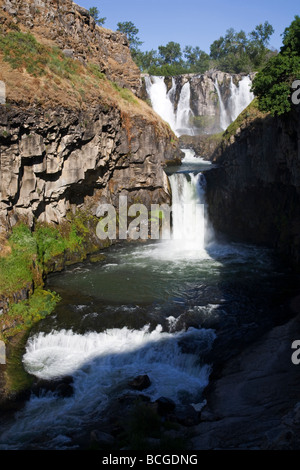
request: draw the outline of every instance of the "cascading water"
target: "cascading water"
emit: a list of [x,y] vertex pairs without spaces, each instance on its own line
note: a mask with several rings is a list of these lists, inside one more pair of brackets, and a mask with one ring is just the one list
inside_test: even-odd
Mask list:
[[223,130],[225,130],[229,125],[231,121],[226,110],[221,93],[219,86],[219,84],[217,78],[215,80],[215,86],[217,93],[219,101],[220,111],[220,128]]
[[230,110],[230,117],[231,121],[235,120],[240,113],[249,105],[254,98],[254,94],[251,91],[251,86],[252,82],[249,76],[244,76],[239,82],[237,87],[234,83],[231,76],[231,82],[230,87],[231,93],[229,106]]
[[47,335],[39,334],[29,340],[23,362],[28,371],[40,378],[47,380],[70,374],[74,377],[74,396],[67,398],[59,398],[53,393],[49,392],[39,396],[34,396],[26,405],[14,427],[0,438],[0,449],[14,449],[17,443],[22,449],[22,442],[26,444],[44,438],[43,448],[50,448],[69,449],[72,441],[68,435],[78,432],[79,427],[91,426],[93,422],[97,423],[111,400],[116,399],[122,391],[129,393],[128,380],[139,374],[150,373],[152,384],[147,390],[147,395],[153,400],[165,395],[176,401],[181,400],[183,396],[196,403],[201,397],[201,392],[208,382],[210,369],[207,365],[200,366],[196,354],[183,354],[180,347],[181,341],[203,341],[203,347],[213,341],[216,335],[210,330],[197,330],[192,328],[187,332],[164,333],[160,324],[151,332],[148,325],[140,330],[130,330],[125,327],[121,329],[110,329],[101,333],[89,332],[83,335],[64,330],[53,332]]
[[176,116],[176,133],[180,135],[184,134],[188,135],[193,134],[193,130],[191,126],[191,118],[193,115],[190,105],[191,90],[190,89],[190,83],[188,80],[182,87],[178,104]]
[[163,77],[153,76],[154,77],[145,76],[146,89],[151,101],[153,109],[168,123],[174,132],[176,128],[176,117],[173,105],[170,98],[174,92],[174,90],[172,87],[168,94],[166,85]]
[[187,257],[189,251],[192,257],[208,257],[205,248],[208,242],[208,230],[205,207],[205,176],[200,172],[198,173],[175,173],[169,177],[172,193],[172,235],[173,245],[169,246],[172,249],[176,248],[181,252],[183,256]]
[[249,76],[245,76],[239,81],[238,86],[235,85],[231,76],[230,81],[230,97],[228,101],[228,105],[229,106],[225,107],[219,85],[217,78],[215,80],[215,86],[217,93],[219,101],[220,111],[220,128],[224,131],[250,103],[254,99],[254,95],[251,91],[251,80]]
[[146,90],[151,102],[153,108],[170,126],[174,133],[178,136],[182,134],[194,134],[190,124],[190,119],[193,113],[190,107],[190,85],[189,81],[184,84],[181,90],[176,113],[174,106],[175,99],[176,85],[174,78],[172,76],[172,86],[168,92],[164,77],[154,76],[145,76]]

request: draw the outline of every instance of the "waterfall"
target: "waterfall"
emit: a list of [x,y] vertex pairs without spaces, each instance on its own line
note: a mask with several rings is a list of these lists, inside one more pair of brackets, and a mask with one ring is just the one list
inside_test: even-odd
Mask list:
[[218,96],[220,107],[220,125],[221,129],[225,130],[251,102],[254,98],[254,94],[250,91],[251,89],[251,80],[249,76],[244,76],[239,82],[237,87],[234,83],[232,77],[230,79],[230,97],[228,101],[228,105],[229,106],[225,107],[222,97],[220,89],[217,78],[215,80],[215,86]]
[[[146,90],[151,102],[153,108],[170,126],[174,133],[178,136],[185,134],[188,135],[194,135],[194,130],[191,121],[194,114],[191,108],[191,82],[189,78],[181,88],[180,93],[176,89],[179,85],[172,76],[172,86],[168,92],[164,76],[145,76]],[[230,85],[226,85],[228,89],[226,95],[229,97],[224,102],[217,77],[213,82],[218,96],[220,111],[220,117],[219,126],[224,131],[250,103],[254,99],[254,95],[251,91],[251,80],[249,76],[244,76],[236,86],[231,75],[230,80]],[[179,97],[176,112],[176,96],[180,96]],[[199,77],[194,77],[193,84],[197,79]],[[204,110],[202,117],[206,115]],[[195,94],[195,88],[193,88],[194,92],[193,99]],[[204,98],[199,96],[199,100]]]
[[167,91],[167,87],[164,80],[164,77],[152,76],[145,76],[146,90],[151,101],[152,106],[155,112],[161,116],[161,118],[168,122],[172,130],[176,133],[176,117],[173,104],[171,100],[175,93],[175,80],[172,81],[172,87],[168,93]]
[[193,257],[203,258],[208,257],[206,250],[207,245],[212,239],[212,232],[207,221],[205,205],[205,190],[206,182],[204,174],[200,172],[196,174],[193,172],[188,173],[173,173],[169,178],[172,194],[172,230],[171,239],[168,245],[167,249],[175,254],[179,252],[182,256],[189,257],[189,253]]
[[231,121],[234,121],[237,117],[251,102],[254,98],[254,94],[250,91],[252,82],[249,76],[245,76],[239,82],[237,87],[233,82],[232,76],[231,78],[230,89],[231,93],[230,100],[230,115]]
[[190,87],[190,83],[188,80],[182,87],[178,104],[176,116],[176,132],[180,135],[184,134],[189,135],[193,135],[193,131],[190,120],[193,115],[193,113],[190,107],[190,98],[191,94]]
[[176,113],[174,108],[176,88],[176,82],[172,76],[172,87],[168,92],[164,77],[152,76],[145,76],[146,90],[151,102],[153,108],[170,126],[174,133],[178,136],[184,134],[192,135],[193,134],[190,122],[190,119],[193,113],[190,107],[190,81],[186,82],[183,86],[180,93],[178,104]]
[[225,130],[229,125],[231,121],[228,115],[224,104],[223,101],[218,82],[217,78],[216,78],[214,83],[217,93],[219,101],[220,111],[220,126],[222,130]]

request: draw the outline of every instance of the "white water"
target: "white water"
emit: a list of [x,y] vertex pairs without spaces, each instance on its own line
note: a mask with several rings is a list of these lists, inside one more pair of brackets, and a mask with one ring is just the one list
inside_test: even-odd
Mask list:
[[215,86],[217,93],[219,101],[220,111],[220,127],[223,131],[224,130],[228,127],[231,122],[230,118],[226,110],[222,97],[217,78],[215,80]]
[[254,94],[251,91],[251,87],[252,83],[249,76],[244,76],[237,86],[233,83],[232,77],[231,82],[230,89],[231,87],[230,108],[230,113],[231,111],[230,117],[233,122],[237,117],[251,102],[254,98]]
[[[67,448],[71,440],[68,436],[94,421],[99,424],[99,418],[110,400],[123,393],[135,393],[128,386],[128,381],[140,374],[148,374],[152,384],[145,392],[153,401],[163,395],[178,402],[199,402],[203,389],[208,383],[210,367],[199,363],[199,342],[205,350],[216,339],[213,330],[201,330],[190,328],[186,331],[173,333],[163,332],[160,324],[151,332],[148,325],[140,330],[130,330],[126,327],[119,329],[110,329],[101,333],[90,332],[83,335],[76,334],[69,330],[54,331],[47,335],[40,333],[29,339],[24,357],[25,368],[31,373],[46,380],[72,374],[74,379],[74,396],[67,398],[58,398],[51,392],[39,397],[33,396],[20,413],[18,419],[9,431],[5,432],[0,438],[0,448],[22,448],[22,441],[26,444],[39,436],[47,437],[47,448]],[[179,344],[183,341],[190,343],[196,342],[195,354],[184,354]]]
[[187,175],[183,173],[175,173],[169,177],[172,193],[172,215],[173,219],[172,234],[172,239],[179,242],[180,250],[183,251],[191,250],[204,251],[205,247],[205,225],[204,204],[205,188],[204,190],[205,181],[202,173],[195,174],[191,173]]
[[[166,85],[163,77],[153,76],[154,77],[146,76],[145,79],[146,89],[153,108],[170,126],[175,133],[176,129],[176,117],[171,99],[174,94],[174,88],[172,87],[168,94]],[[173,86],[175,86],[174,79],[173,81]]]
[[[174,133],[178,136],[184,134],[193,135],[194,133],[191,123],[191,119],[194,115],[191,109],[190,101],[191,97],[190,81],[187,81],[182,87],[176,112],[174,108],[176,88],[176,83],[172,76],[172,87],[168,92],[164,77],[152,76],[145,76],[146,90],[150,99],[153,108],[170,126]],[[223,100],[219,84],[216,77],[214,84],[218,97],[220,109],[220,128],[224,131],[250,103],[254,98],[254,94],[250,91],[252,82],[249,76],[244,76],[239,82],[236,87],[231,76],[230,89],[230,97],[226,105]]]
[[188,81],[182,87],[180,96],[177,109],[176,118],[176,132],[179,136],[183,134],[187,135],[194,134],[191,126],[191,118],[193,115],[190,105],[190,94],[191,96],[190,87],[190,82]]
[[180,149],[185,153],[185,157],[182,160],[182,164],[196,164],[207,165],[208,167],[211,166],[212,163],[209,161],[199,156],[196,156],[195,151],[192,149]]
[[217,78],[215,81],[215,86],[218,96],[220,108],[220,126],[222,130],[225,130],[251,102],[254,98],[254,95],[251,91],[251,86],[252,82],[249,76],[244,76],[239,82],[237,87],[233,82],[233,80],[231,76],[230,89],[230,96],[227,109],[225,106],[222,97]]
[[176,113],[174,107],[176,84],[174,79],[172,76],[172,87],[168,92],[164,77],[154,76],[145,76],[146,90],[150,99],[153,108],[170,126],[174,133],[178,136],[182,134],[193,134],[190,123],[190,119],[193,114],[190,105],[190,83],[186,82],[182,87]]

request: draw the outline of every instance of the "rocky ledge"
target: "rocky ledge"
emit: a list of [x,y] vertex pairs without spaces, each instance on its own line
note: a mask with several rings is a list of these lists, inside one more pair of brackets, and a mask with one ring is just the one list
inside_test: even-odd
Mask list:
[[300,365],[295,365],[291,359],[293,352],[291,345],[295,340],[300,338],[300,296],[292,300],[292,308],[297,316],[285,324],[276,327],[248,347],[241,353],[227,362],[212,384],[207,393],[207,407],[201,412],[201,423],[193,429],[192,447],[197,450],[224,449],[241,449],[294,450],[300,448],[300,404],[299,400],[300,380]]

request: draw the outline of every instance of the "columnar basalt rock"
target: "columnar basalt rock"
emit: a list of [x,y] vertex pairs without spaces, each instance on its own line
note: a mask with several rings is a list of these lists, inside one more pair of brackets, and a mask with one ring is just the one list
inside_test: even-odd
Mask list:
[[117,207],[119,194],[127,195],[129,203],[138,200],[148,206],[152,203],[170,202],[170,197],[167,180],[163,167],[167,160],[172,160],[178,152],[165,135],[158,136],[154,127],[141,117],[134,120],[130,132],[124,127],[120,111],[98,105],[86,112],[76,114],[68,109],[44,110],[35,108],[22,110],[15,108],[0,107],[1,185],[0,215],[3,229],[13,224],[23,215],[31,225],[34,220],[59,223],[63,220],[69,210],[75,211],[76,207],[88,210],[95,215],[99,201],[111,202]]
[[218,167],[207,173],[207,195],[210,217],[216,229],[228,235],[234,239],[266,245],[277,249],[286,259],[291,264],[299,265],[300,261],[300,149],[299,145],[300,139],[299,127],[300,115],[299,108],[295,107],[292,112],[283,117],[272,117],[258,112],[255,108],[246,110],[240,124],[232,134],[225,133],[220,147],[215,153]]

